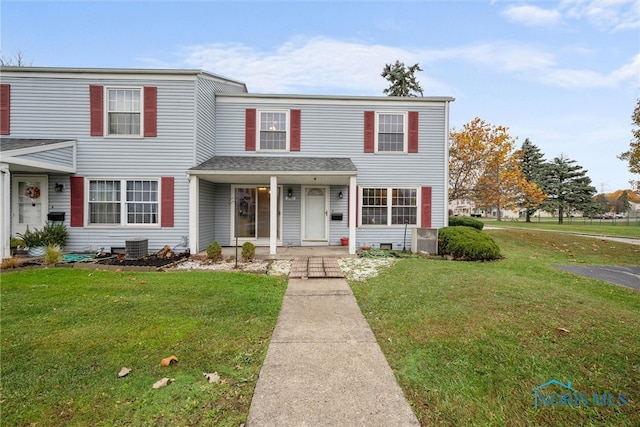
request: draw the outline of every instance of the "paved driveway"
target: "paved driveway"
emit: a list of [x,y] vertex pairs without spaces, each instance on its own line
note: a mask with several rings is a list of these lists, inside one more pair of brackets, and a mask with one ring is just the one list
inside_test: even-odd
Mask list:
[[640,290],[640,267],[624,266],[588,266],[570,265],[568,266],[555,266],[556,268],[576,274],[597,279],[618,285],[638,290]]

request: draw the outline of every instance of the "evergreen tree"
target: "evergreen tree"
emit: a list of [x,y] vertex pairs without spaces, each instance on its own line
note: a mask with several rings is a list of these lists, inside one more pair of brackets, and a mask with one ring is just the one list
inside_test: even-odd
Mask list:
[[597,192],[596,188],[591,185],[591,179],[586,175],[587,171],[580,166],[576,164],[575,160],[571,160],[563,155],[559,157],[554,158],[552,162],[546,164],[545,171],[545,189],[548,197],[544,204],[547,209],[557,210],[559,218],[557,223],[562,224],[565,213],[569,213],[573,210],[581,210],[583,213],[592,211],[594,207],[593,197]]
[[383,77],[391,83],[389,87],[382,92],[389,96],[393,96],[412,97],[423,96],[423,90],[417,81],[415,73],[422,70],[417,63],[407,68],[402,62],[396,60],[395,64],[386,64],[381,75]]
[[[540,149],[527,138],[523,143],[520,152],[520,168],[526,180],[531,183],[535,183],[543,191],[545,191],[544,176],[545,178],[544,156],[540,151]],[[525,208],[526,216],[526,222],[531,222],[531,217],[537,209],[540,203],[538,198],[528,197],[523,200],[522,206]]]

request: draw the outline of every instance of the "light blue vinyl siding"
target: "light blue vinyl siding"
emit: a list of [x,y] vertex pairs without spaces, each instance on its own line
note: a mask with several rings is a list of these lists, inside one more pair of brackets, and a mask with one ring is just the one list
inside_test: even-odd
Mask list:
[[[188,77],[134,75],[118,76],[84,74],[54,78],[50,73],[43,76],[18,77],[3,74],[3,83],[11,84],[11,137],[77,140],[77,175],[88,179],[155,178],[169,176],[175,178],[174,203],[174,227],[166,227],[68,227],[70,236],[66,250],[78,251],[125,246],[125,240],[131,238],[149,238],[149,250],[156,251],[165,245],[176,246],[189,232],[189,196],[186,170],[195,165],[196,75]],[[157,107],[157,138],[115,138],[90,136],[89,85],[100,85],[106,87],[133,87],[154,86],[158,88]],[[51,211],[65,211],[67,224],[70,216],[69,191],[69,178],[65,177],[65,190],[61,193],[50,192]],[[34,156],[44,160],[55,154],[42,153]],[[50,176],[50,187],[56,182]],[[207,138],[212,138],[212,128]],[[59,176],[56,181],[63,181]]]
[[[358,187],[372,186],[391,187],[432,187],[432,227],[437,228],[445,226],[447,143],[447,115],[448,103],[444,101],[408,102],[399,106],[396,102],[385,103],[383,99],[371,101],[367,99],[329,102],[317,102],[291,98],[289,104],[280,97],[274,104],[269,99],[239,98],[218,96],[217,103],[216,155],[238,155],[328,157],[349,157],[358,169],[357,182]],[[301,151],[288,153],[270,153],[245,151],[245,112],[246,108],[267,109],[301,109]],[[419,153],[395,154],[364,153],[364,111],[417,111],[419,115]],[[402,249],[405,243],[405,226],[376,227],[358,226],[357,231],[357,246],[367,245],[376,247],[381,243],[392,243],[394,248]],[[344,199],[337,199],[338,186],[331,186],[330,211],[343,212],[343,221],[330,221],[330,245],[340,244],[340,238],[348,236],[347,186],[343,187]],[[300,206],[284,203],[284,244],[299,244],[300,234]],[[411,225],[407,231],[406,245],[410,247]],[[287,188],[286,178],[281,178],[280,184]],[[294,189],[299,195],[299,186]],[[292,222],[294,216],[299,219]]]
[[53,150],[49,150],[42,152],[27,154],[15,157],[19,159],[22,158],[32,161],[36,161],[53,165],[73,167],[73,148],[71,147],[62,148]]

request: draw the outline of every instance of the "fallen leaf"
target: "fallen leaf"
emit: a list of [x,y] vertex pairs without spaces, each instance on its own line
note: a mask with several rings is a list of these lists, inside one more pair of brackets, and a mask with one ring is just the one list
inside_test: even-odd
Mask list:
[[204,373],[205,378],[210,382],[208,383],[216,383],[220,381],[220,377],[218,373],[216,372],[212,373]]
[[126,367],[123,367],[120,371],[118,375],[121,378],[128,375],[131,371],[131,369]]
[[153,384],[153,389],[156,389],[167,386],[169,383],[175,381],[175,379],[165,378],[162,379]]
[[167,367],[178,362],[178,358],[174,355],[173,355],[171,356],[170,356],[161,360],[160,365],[166,367]]
[[559,327],[555,329],[559,332],[565,333],[569,333],[571,331],[567,329],[562,327]]

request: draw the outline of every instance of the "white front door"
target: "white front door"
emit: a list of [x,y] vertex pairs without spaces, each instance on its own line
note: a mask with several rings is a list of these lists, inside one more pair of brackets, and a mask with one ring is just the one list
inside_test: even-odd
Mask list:
[[314,186],[312,187],[303,187],[302,220],[302,228],[303,234],[302,238],[303,244],[328,244],[328,211],[327,207],[329,203],[328,197],[329,193],[328,187],[322,187]]
[[45,224],[47,219],[48,197],[48,177],[43,175],[23,176],[13,175],[12,202],[12,232],[14,235],[18,233],[24,233],[28,226],[31,231],[35,228],[41,229]]

